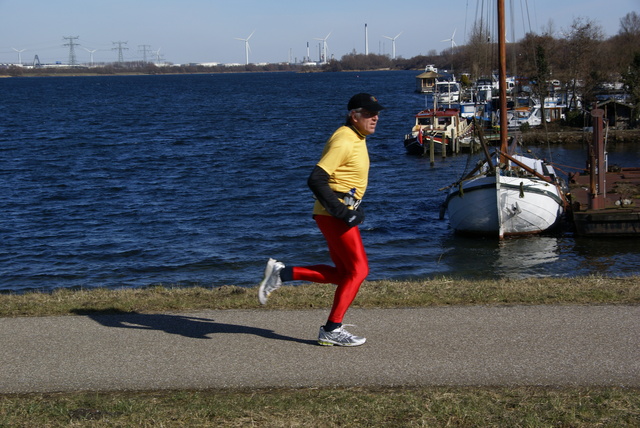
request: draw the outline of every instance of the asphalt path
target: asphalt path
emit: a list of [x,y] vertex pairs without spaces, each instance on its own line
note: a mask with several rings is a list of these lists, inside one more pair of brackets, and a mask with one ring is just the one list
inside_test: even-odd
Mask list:
[[354,348],[323,347],[316,344],[317,332],[328,310],[271,310],[267,307],[253,310],[213,310],[185,313],[89,315],[46,317],[0,318],[0,393],[185,389],[354,386],[521,386],[611,386],[640,387],[640,306],[479,306],[391,309],[350,309],[345,322],[358,325],[346,328],[355,334],[367,337],[367,344]]

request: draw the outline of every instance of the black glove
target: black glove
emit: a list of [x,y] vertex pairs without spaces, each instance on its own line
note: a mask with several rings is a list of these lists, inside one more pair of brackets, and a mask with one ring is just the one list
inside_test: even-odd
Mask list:
[[347,217],[342,219],[349,227],[353,227],[363,223],[365,218],[364,212],[362,210],[358,209],[356,210],[349,210]]

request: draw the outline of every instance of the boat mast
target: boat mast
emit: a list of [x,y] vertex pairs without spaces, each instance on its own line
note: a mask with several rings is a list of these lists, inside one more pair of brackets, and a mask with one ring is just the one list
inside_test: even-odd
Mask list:
[[[505,7],[504,0],[498,0],[498,46],[499,68],[499,95],[500,117],[500,151],[505,154],[507,150],[507,111],[506,88],[506,39],[505,16]],[[505,163],[506,159],[501,154],[500,159],[500,163]]]

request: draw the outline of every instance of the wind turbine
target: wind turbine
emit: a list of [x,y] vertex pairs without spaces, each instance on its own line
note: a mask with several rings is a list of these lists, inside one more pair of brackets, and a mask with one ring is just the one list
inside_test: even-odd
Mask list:
[[328,46],[326,41],[329,37],[331,35],[332,31],[324,38],[314,38],[314,40],[318,40],[323,42],[323,57],[321,62],[326,63],[327,61],[327,56]]
[[94,61],[93,58],[93,53],[98,50],[97,49],[89,50],[91,49],[84,48],[86,51],[90,53],[90,66],[93,66]]
[[19,50],[15,48],[11,48],[18,53],[19,57],[19,65],[22,65],[21,54],[22,52],[26,50],[27,49],[23,49]]
[[245,49],[246,65],[250,64],[249,63],[249,53],[250,49],[249,44],[249,40],[253,35],[255,33],[255,29],[246,39],[238,38],[234,38],[237,40],[244,41],[245,43]]
[[457,29],[454,29],[454,31],[450,39],[441,40],[441,42],[446,42],[451,41],[451,49],[452,53],[455,46],[457,46],[457,45],[454,40],[455,34]]
[[384,36],[383,37],[388,39],[392,41],[392,59],[395,59],[396,57],[395,41],[402,33],[402,32],[400,33],[394,37]]
[[[453,57],[454,47],[457,46],[457,45],[454,40],[455,34],[457,29],[454,29],[454,31],[450,39],[441,40],[441,42],[444,42],[451,41],[451,54],[452,60],[453,62]],[[451,70],[453,73],[453,64],[452,62]]]

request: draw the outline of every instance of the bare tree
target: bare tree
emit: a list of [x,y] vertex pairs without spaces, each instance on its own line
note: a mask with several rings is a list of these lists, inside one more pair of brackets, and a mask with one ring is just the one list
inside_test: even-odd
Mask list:
[[459,66],[469,71],[473,79],[485,76],[490,76],[493,68],[496,56],[493,52],[493,47],[490,38],[490,33],[486,26],[483,26],[482,23],[476,23],[471,31],[467,45],[463,47],[460,51],[464,58]]
[[609,63],[615,72],[619,75],[624,74],[634,59],[635,53],[640,51],[640,16],[635,12],[631,12],[620,19],[620,28],[618,34],[607,40],[607,51],[610,52],[610,57],[607,58]]
[[635,11],[629,13],[620,19],[620,26],[619,35],[629,35],[636,36],[640,35],[640,17]]
[[576,95],[581,92],[583,97],[583,101],[588,103],[592,101],[596,82],[602,72],[600,53],[600,49],[604,36],[603,29],[592,20],[578,17],[573,22],[569,30],[564,33],[565,37],[563,41],[563,53],[565,64],[559,63],[570,93],[569,102],[569,108],[577,107]]
[[549,19],[549,20],[546,25],[542,28],[542,33],[550,37],[555,37],[556,29],[555,24],[552,19]]

